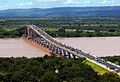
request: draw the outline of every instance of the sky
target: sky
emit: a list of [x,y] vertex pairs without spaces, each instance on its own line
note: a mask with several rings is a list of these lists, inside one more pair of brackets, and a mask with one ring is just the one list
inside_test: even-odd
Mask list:
[[23,9],[26,8],[46,8],[61,7],[89,7],[93,6],[91,7],[96,6],[120,6],[120,0],[0,0],[0,10],[10,9],[23,8]]

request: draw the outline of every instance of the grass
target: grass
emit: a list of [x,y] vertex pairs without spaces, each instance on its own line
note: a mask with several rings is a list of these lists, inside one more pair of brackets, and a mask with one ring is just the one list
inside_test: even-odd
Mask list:
[[5,25],[1,27],[4,29],[2,30],[9,31],[13,31],[17,29],[23,25]]
[[84,61],[83,62],[83,63],[88,65],[92,68],[93,68],[94,71],[98,72],[98,74],[102,75],[110,71],[108,71],[108,70],[92,62],[87,60],[86,60]]
[[[45,31],[58,31],[58,28],[41,28]],[[65,29],[66,32],[75,32],[77,30],[75,29]],[[96,32],[93,30],[84,30],[82,31],[89,32]]]
[[41,28],[45,31],[57,31],[59,29],[55,28]]
[[2,28],[6,31],[12,31],[17,29],[18,28],[14,28],[4,27],[6,28]]
[[73,32],[77,30],[75,29],[67,29],[64,31],[69,32]]
[[[43,28],[44,31],[58,31],[58,28]],[[76,29],[65,29],[66,32],[72,32],[76,31]]]

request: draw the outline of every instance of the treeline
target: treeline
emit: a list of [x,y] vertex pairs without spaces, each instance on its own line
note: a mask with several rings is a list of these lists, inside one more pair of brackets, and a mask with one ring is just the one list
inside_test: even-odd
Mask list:
[[[0,38],[13,38],[22,37],[25,33],[25,29],[26,28],[15,25],[8,26],[4,25],[5,26],[1,26],[0,29]],[[9,29],[9,27],[10,27],[10,28]]]
[[[2,37],[8,37],[10,34],[10,37],[14,37],[19,36],[19,38],[22,34],[17,32],[19,31],[15,29],[19,29],[22,26],[32,24],[34,24],[43,29],[46,28],[58,29],[58,31],[45,31],[47,32],[51,35],[55,37],[56,36],[73,37],[95,37],[104,36],[102,37],[109,36],[120,36],[120,18],[7,18],[9,19],[5,18],[7,19],[0,19],[0,29],[4,29],[5,30],[2,34],[2,31],[0,35]],[[77,31],[66,31],[64,33],[64,29],[65,31],[67,29],[75,30]],[[63,30],[62,32],[61,30],[62,28]]]
[[9,18],[7,19],[0,19],[0,25],[12,25],[10,24],[18,25],[33,24],[34,24],[42,28],[47,28],[45,27],[52,28],[59,28],[64,27],[65,29],[70,28],[68,29],[73,29],[88,30],[96,30],[107,31],[111,29],[116,29],[114,30],[119,31],[120,23],[120,18]]
[[113,30],[108,31],[108,32],[94,31],[86,30],[88,31],[76,29],[72,29],[76,31],[64,31],[67,29],[63,28],[60,28],[56,31],[52,31],[46,30],[48,31],[45,30],[48,34],[54,37],[59,37],[57,36],[64,37],[102,37],[115,36],[120,36],[120,32],[116,32]]
[[86,59],[81,58],[78,60],[63,58],[62,57],[44,56],[42,59],[41,57],[35,58],[28,58],[24,57],[20,58],[0,58],[0,82],[120,82],[120,78],[115,74],[111,73],[108,73],[103,75],[99,75],[89,66],[83,63],[83,61]]

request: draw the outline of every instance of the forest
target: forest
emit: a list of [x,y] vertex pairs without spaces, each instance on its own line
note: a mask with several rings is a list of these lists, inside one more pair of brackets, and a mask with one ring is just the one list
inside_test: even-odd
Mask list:
[[101,37],[116,36],[120,36],[120,18],[2,18],[4,19],[0,19],[0,37],[2,38],[7,37],[11,37],[15,38],[16,37],[20,37],[25,34],[24,33],[23,30],[25,29],[21,28],[25,25],[29,25],[33,24],[36,25],[45,31],[49,34],[54,37],[59,37],[57,36],[64,37]]
[[68,59],[63,57],[59,57],[49,56],[45,55],[44,57],[32,58],[20,57],[22,58],[17,57],[19,58],[10,57],[12,58],[0,58],[0,82],[120,82],[120,77],[115,74],[111,73],[107,73],[102,75],[100,75],[96,72],[88,65],[87,65],[82,62],[86,60],[83,58],[78,59],[80,60]]

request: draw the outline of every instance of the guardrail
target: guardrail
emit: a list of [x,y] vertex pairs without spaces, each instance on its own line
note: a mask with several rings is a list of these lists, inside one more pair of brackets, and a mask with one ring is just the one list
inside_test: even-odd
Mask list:
[[[53,42],[58,45],[66,48],[68,49],[75,52],[77,55],[78,53],[84,56],[84,55],[86,59],[93,62],[105,68],[110,71],[117,72],[115,71],[116,70],[110,69],[110,67],[109,66],[107,66],[107,64],[113,65],[113,68],[115,66],[117,68],[117,67],[120,68],[120,66],[110,62],[108,61],[105,61],[104,60],[92,54],[89,53],[86,53],[81,50],[79,50],[79,49],[75,48],[66,44],[58,41],[58,40],[55,39],[42,30],[38,27],[36,25],[32,25],[32,26],[30,25],[31,28],[36,30],[36,32],[40,32],[38,34],[42,34],[43,37],[54,43]],[[101,60],[99,62],[94,60],[95,57],[97,59],[99,58]],[[92,60],[91,58],[93,58]],[[103,61],[101,62],[101,61]],[[107,62],[105,63],[105,62]],[[79,51],[79,52],[78,51]],[[105,65],[106,64],[106,65]]]

